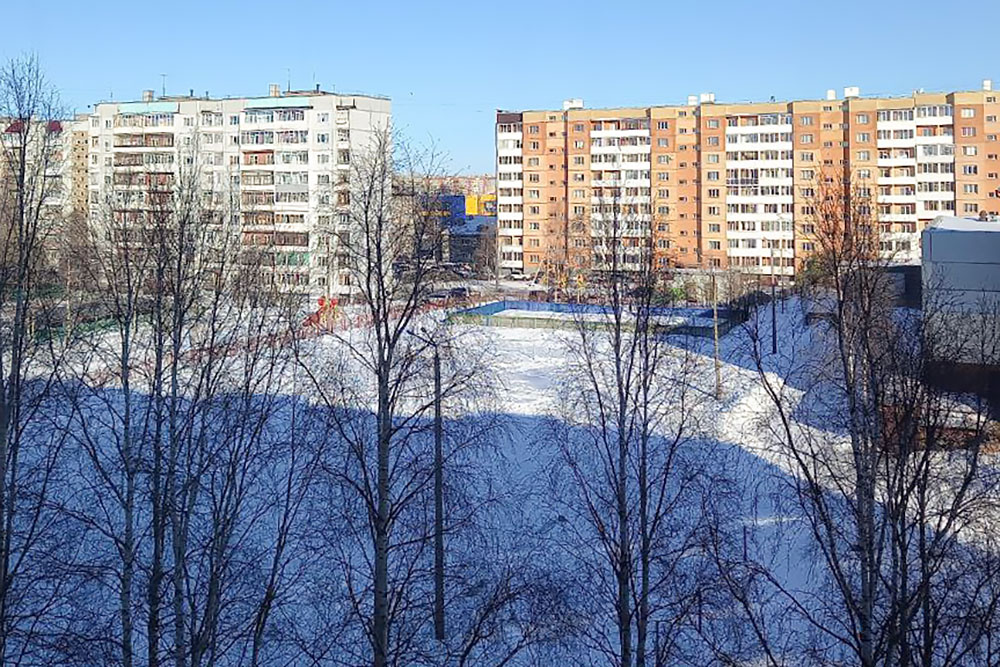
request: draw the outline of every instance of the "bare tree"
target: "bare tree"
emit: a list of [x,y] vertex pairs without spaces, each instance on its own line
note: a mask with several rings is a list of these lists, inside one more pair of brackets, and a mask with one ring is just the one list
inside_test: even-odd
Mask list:
[[6,62],[0,70],[0,214],[0,458],[0,660],[7,664],[43,664],[59,655],[59,645],[72,630],[74,620],[66,614],[67,593],[81,583],[79,533],[64,523],[56,511],[55,490],[66,472],[66,429],[61,427],[57,382],[67,349],[48,335],[58,319],[57,307],[62,291],[53,286],[50,242],[62,221],[60,166],[65,142],[57,96],[45,77],[36,58],[28,56]]
[[691,511],[698,494],[698,461],[687,448],[699,430],[694,418],[697,404],[706,398],[694,384],[695,356],[683,348],[670,346],[664,338],[671,325],[663,307],[671,305],[665,272],[656,265],[650,212],[615,188],[609,187],[584,226],[592,236],[592,257],[586,262],[588,294],[601,304],[577,316],[576,335],[569,348],[571,362],[562,402],[565,409],[555,435],[559,453],[555,464],[559,512],[569,518],[565,531],[580,554],[570,562],[585,568],[587,587],[600,593],[592,597],[595,611],[613,611],[615,638],[612,642],[600,623],[589,638],[590,648],[617,665],[646,665],[650,659],[665,660],[672,654],[668,643],[652,647],[653,625],[663,629],[663,637],[675,636],[688,615],[695,590],[686,553],[697,537],[697,522]]
[[896,309],[888,266],[893,258],[868,183],[824,178],[815,201],[816,268],[819,278],[814,297],[827,314],[825,326],[787,329],[778,355],[772,355],[762,341],[759,316],[748,323],[753,363],[772,411],[768,420],[777,458],[790,472],[789,482],[822,570],[823,597],[769,576],[769,581],[825,649],[800,645],[795,651],[819,653],[821,662],[850,658],[863,665],[992,664],[989,620],[996,606],[988,583],[995,570],[990,547],[977,539],[996,492],[996,480],[980,465],[987,421],[983,404],[965,402],[928,381],[928,365],[933,359],[955,353],[972,342],[952,333],[944,339],[939,319],[950,315],[936,298],[926,299],[922,313]]

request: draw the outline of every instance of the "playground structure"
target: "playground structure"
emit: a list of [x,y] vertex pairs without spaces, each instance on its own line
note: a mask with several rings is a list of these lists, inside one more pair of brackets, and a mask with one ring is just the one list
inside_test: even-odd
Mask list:
[[340,312],[338,309],[339,302],[337,298],[320,296],[318,300],[318,309],[306,317],[302,324],[302,329],[330,329],[337,319]]

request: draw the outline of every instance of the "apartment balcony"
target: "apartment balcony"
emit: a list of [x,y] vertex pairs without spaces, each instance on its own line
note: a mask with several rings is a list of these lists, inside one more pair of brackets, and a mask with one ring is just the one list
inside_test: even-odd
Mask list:
[[914,156],[907,157],[897,156],[886,158],[878,158],[877,162],[877,166],[882,167],[909,166],[916,166],[916,157]]
[[916,202],[916,192],[908,194],[897,194],[897,193],[886,195],[877,195],[877,203],[884,204],[908,204]]
[[955,176],[954,172],[930,172],[926,173],[918,173],[917,178],[918,182],[951,182],[955,181]]
[[955,137],[951,134],[946,135],[942,134],[943,135],[925,136],[918,135],[915,139],[915,143],[919,145],[950,145],[955,143]]
[[917,213],[916,212],[909,214],[894,213],[886,214],[880,214],[877,216],[879,222],[886,223],[916,223],[918,218]]
[[917,201],[950,201],[956,198],[955,190],[950,191],[937,191],[917,192],[916,197]]
[[915,185],[917,180],[916,174],[906,176],[901,176],[901,175],[885,177],[880,176],[877,181],[879,185]]
[[877,139],[877,148],[887,149],[898,148],[911,148],[915,146],[917,142],[916,136],[911,138],[901,139]]

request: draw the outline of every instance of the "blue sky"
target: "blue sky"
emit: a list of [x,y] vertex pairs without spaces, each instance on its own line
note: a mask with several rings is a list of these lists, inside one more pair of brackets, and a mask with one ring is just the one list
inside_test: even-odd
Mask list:
[[167,93],[208,92],[214,96],[266,94],[269,81],[306,89],[318,82],[325,88],[390,95],[397,126],[416,141],[432,141],[449,155],[452,172],[492,172],[494,109],[558,108],[564,98],[583,97],[588,107],[680,103],[690,94],[715,91],[718,101],[733,101],[821,97],[826,89],[860,85],[862,94],[907,94],[913,89],[941,90],[979,88],[982,78],[1000,79],[1000,2],[993,0],[942,2],[883,0],[820,2],[805,0],[657,2],[339,2],[172,0],[164,2],[48,0],[43,11],[32,3],[4,3],[0,49],[1,58],[34,51],[69,106],[81,111],[100,99],[136,99],[143,88],[161,89],[161,73],[165,73]]

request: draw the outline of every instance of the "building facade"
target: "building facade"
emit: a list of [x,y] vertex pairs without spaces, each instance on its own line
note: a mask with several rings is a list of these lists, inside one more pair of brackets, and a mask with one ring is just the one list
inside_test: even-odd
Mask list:
[[986,80],[981,90],[949,93],[916,92],[906,97],[861,97],[857,88],[846,88],[841,98],[831,89],[822,100],[736,104],[716,103],[713,94],[690,97],[686,105],[586,110],[581,100],[566,100],[561,110],[496,112],[498,259],[503,272],[539,275],[551,269],[591,266],[607,251],[608,217],[616,215],[626,266],[642,248],[651,248],[658,265],[692,268],[727,268],[777,277],[791,277],[815,248],[815,203],[825,184],[848,183],[875,204],[883,250],[903,263],[920,260],[920,232],[937,215],[977,216],[979,212],[1000,213],[1000,141],[1000,96]]
[[154,98],[152,91],[145,91],[140,102],[98,103],[87,120],[89,217],[136,215],[147,202],[124,203],[117,193],[139,182],[154,191],[157,187],[176,187],[181,175],[195,173],[206,202],[223,208],[239,222],[243,242],[270,248],[274,262],[269,276],[285,290],[311,295],[350,292],[350,274],[338,264],[338,242],[348,223],[346,208],[350,202],[349,176],[352,158],[371,146],[374,133],[388,127],[391,114],[390,100],[381,97],[329,93],[324,91],[282,91],[272,84],[268,96],[218,99],[191,96]]

